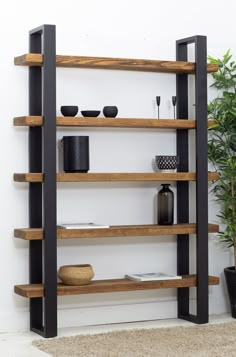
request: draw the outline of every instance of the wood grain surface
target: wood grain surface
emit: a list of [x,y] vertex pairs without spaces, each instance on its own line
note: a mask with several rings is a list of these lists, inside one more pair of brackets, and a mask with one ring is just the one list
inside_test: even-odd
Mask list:
[[[60,296],[70,295],[91,294],[96,293],[119,292],[124,291],[145,290],[156,289],[177,288],[192,287],[197,286],[197,280],[195,275],[185,275],[182,279],[168,280],[137,282],[126,279],[121,279],[97,280],[92,281],[87,285],[76,286],[72,286],[64,285],[59,283],[57,289],[57,295]],[[25,285],[16,285],[14,288],[15,293],[23,297],[31,298],[44,297],[44,288],[42,284],[27,284]],[[209,281],[209,285],[219,285],[219,277],[209,276],[208,283]]]
[[[153,72],[168,73],[195,73],[195,63],[191,62],[177,61],[151,60],[143,59],[112,58],[106,57],[95,57],[79,56],[57,55],[56,58],[56,64],[58,67],[81,68],[103,69],[118,70],[141,71]],[[14,62],[15,65],[26,66],[43,66],[43,54],[28,53],[21,56],[15,57]],[[218,66],[214,64],[207,64],[207,72],[210,73],[218,71]]]
[[[96,229],[92,228],[88,229],[57,229],[57,239],[86,238],[109,237],[120,237],[143,236],[154,236],[165,235],[188,234],[196,234],[196,224],[192,223],[188,224],[176,224],[168,226],[154,225],[138,225],[112,226],[109,228],[100,228]],[[42,228],[18,228],[14,230],[14,237],[29,240],[42,240],[44,237],[44,233]],[[208,224],[208,232],[218,232],[219,226],[215,224]]]
[[[104,118],[100,117],[96,118],[92,117],[67,117],[59,116],[56,120],[57,126],[68,127],[72,126],[85,127],[108,127],[131,128],[144,128],[177,129],[195,129],[197,122],[191,119],[184,120],[186,119],[165,119],[143,118]],[[43,116],[23,116],[21,117],[15,117],[13,120],[14,126],[43,126]],[[215,122],[212,120],[208,120],[208,126],[211,126]]]
[[[196,173],[192,172],[173,172],[171,173],[57,173],[57,182],[109,182],[148,181],[196,181]],[[43,173],[14,173],[14,182],[43,182]],[[219,174],[215,172],[208,172],[208,180],[216,180],[219,178]]]

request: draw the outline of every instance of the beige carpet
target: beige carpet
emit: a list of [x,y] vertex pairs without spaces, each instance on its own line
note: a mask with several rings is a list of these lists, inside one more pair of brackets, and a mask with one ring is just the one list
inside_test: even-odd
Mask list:
[[190,327],[159,328],[149,329],[124,330],[90,335],[79,335],[70,337],[66,337],[33,341],[33,345],[55,357],[153,357],[228,357],[232,357],[236,356],[236,322],[222,323],[211,325],[194,325]]

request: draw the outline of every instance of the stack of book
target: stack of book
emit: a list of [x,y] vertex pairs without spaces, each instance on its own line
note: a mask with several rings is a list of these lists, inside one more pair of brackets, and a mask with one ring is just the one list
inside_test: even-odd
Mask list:
[[160,280],[167,280],[182,279],[182,276],[175,275],[171,275],[160,272],[154,273],[154,272],[152,273],[147,273],[133,274],[129,274],[125,275],[125,278],[130,280],[139,281],[143,281]]
[[87,223],[64,223],[57,226],[58,228],[69,229],[87,229],[94,228],[92,229],[103,228],[108,228],[111,226],[107,225],[98,224],[91,222]]

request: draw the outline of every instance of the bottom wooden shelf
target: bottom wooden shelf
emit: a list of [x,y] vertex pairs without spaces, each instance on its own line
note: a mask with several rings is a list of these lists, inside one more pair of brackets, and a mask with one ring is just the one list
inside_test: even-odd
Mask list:
[[[97,280],[91,281],[90,284],[81,286],[72,286],[64,285],[60,283],[58,284],[57,293],[58,296],[87,294],[99,293],[118,292],[125,291],[144,290],[155,289],[176,288],[193,287],[197,286],[197,282],[196,275],[185,275],[182,279],[166,280],[152,281],[138,282],[125,279]],[[15,293],[21,296],[29,298],[36,298],[44,296],[44,289],[43,284],[28,284],[24,285],[16,285],[14,288]],[[219,285],[219,277],[209,276],[209,285]]]

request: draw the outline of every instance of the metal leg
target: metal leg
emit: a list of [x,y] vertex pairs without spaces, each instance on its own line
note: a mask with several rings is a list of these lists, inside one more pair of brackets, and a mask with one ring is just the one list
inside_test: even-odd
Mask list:
[[[195,61],[196,65],[195,86],[196,119],[197,123],[196,134],[196,170],[197,174],[196,185],[196,213],[197,233],[196,240],[197,244],[196,248],[197,262],[197,312],[196,316],[189,314],[189,289],[179,289],[178,294],[178,316],[184,319],[200,324],[208,322],[208,188],[207,165],[207,95],[206,46],[206,36],[196,36],[178,41],[177,42],[177,60],[187,61],[187,45],[191,43],[195,43]],[[188,118],[188,92],[187,75],[181,74],[177,76],[177,108],[178,118]],[[188,274],[189,270],[189,236],[178,237],[177,245],[178,263],[178,274]],[[178,183],[177,187],[178,223],[188,222],[188,201],[189,191],[187,183]],[[177,151],[183,166],[179,169],[187,172],[188,166],[187,162],[188,158],[188,143],[187,134],[184,130],[177,133]]]
[[[177,118],[188,119],[188,74],[179,74],[176,78],[177,115]],[[177,223],[189,223],[189,181],[183,182],[177,181]],[[189,275],[189,235],[177,235],[177,274],[182,275]],[[177,130],[177,154],[180,158],[180,164],[177,171],[184,172],[189,172],[188,153],[188,130]],[[189,288],[184,288],[182,289],[178,289],[178,317],[189,315]],[[177,45],[177,60],[183,61],[187,61],[187,45]]]
[[[42,91],[41,74],[41,67],[29,67],[29,115],[41,115],[42,111],[42,99],[41,95]],[[41,127],[29,127],[29,172],[42,172],[42,131]],[[42,183],[29,183],[29,227],[34,228],[42,227]],[[29,245],[29,278],[31,284],[38,283],[42,283],[42,241],[30,241]],[[42,319],[43,307],[43,301],[40,297],[36,299],[30,299],[30,330],[35,329],[42,330],[43,323]],[[35,53],[41,53],[41,36],[38,34],[32,34],[30,37],[30,52]]]
[[38,183],[31,183],[29,192],[30,212],[30,227],[35,228],[44,227],[44,238],[43,242],[35,241],[30,241],[30,283],[43,283],[45,291],[45,298],[30,299],[30,325],[32,330],[46,337],[53,337],[57,335],[57,257],[56,234],[56,79],[55,26],[49,25],[45,25],[30,32],[30,52],[35,53],[43,53],[44,57],[44,63],[42,68],[38,67],[31,67],[29,74],[29,109],[30,115],[42,115],[44,119],[44,124],[43,128],[37,127],[31,127],[29,134],[29,156],[30,172],[44,172],[44,180],[43,185]]
[[195,54],[196,70],[195,89],[196,117],[197,122],[196,137],[196,168],[197,172],[196,191],[196,198],[197,204],[196,208],[197,222],[197,274],[198,278],[197,301],[197,307],[198,323],[208,323],[208,168],[207,155],[208,151],[207,144],[207,75],[206,62],[207,58],[206,43],[206,36],[197,36],[195,44]]

